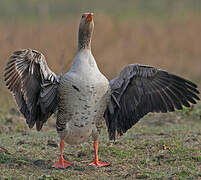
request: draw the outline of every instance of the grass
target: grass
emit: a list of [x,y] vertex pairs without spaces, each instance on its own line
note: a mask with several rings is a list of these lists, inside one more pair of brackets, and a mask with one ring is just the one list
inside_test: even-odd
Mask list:
[[108,1],[104,0],[100,1],[96,0],[85,0],[84,4],[81,0],[74,1],[70,0],[66,0],[55,1],[43,0],[42,4],[39,0],[28,0],[30,1],[23,0],[17,1],[19,0],[6,1],[8,0],[1,0],[0,13],[0,21],[10,21],[14,22],[19,21],[28,23],[33,22],[42,22],[47,21],[51,22],[56,21],[63,21],[71,19],[75,14],[76,16],[82,12],[87,12],[91,11],[97,14],[102,13],[112,16],[114,19],[119,20],[142,19],[151,18],[157,20],[164,20],[168,18],[179,18],[188,17],[189,15],[196,14],[201,15],[201,4],[199,0],[194,0],[190,2],[187,0],[183,0],[182,3],[178,0],[173,1],[163,0],[148,0],[150,1],[142,0],[127,0],[126,2],[121,0],[112,0]]
[[[92,50],[100,70],[110,79],[116,76],[123,68],[127,64],[135,63],[146,64],[164,69],[176,74],[186,77],[199,85],[201,84],[201,73],[200,69],[201,63],[200,59],[201,55],[200,45],[201,39],[201,25],[200,16],[189,16],[188,18],[181,20],[170,19],[163,22],[159,22],[147,20],[140,21],[132,20],[128,22],[117,22],[108,16],[103,15],[95,16],[95,26],[92,44]],[[3,70],[8,58],[14,50],[25,48],[30,48],[37,49],[45,55],[49,67],[55,72],[60,74],[68,71],[71,65],[77,49],[77,30],[79,22],[79,18],[75,18],[71,21],[54,23],[28,24],[19,23],[13,24],[0,23],[0,40],[1,44],[0,59],[0,73],[3,74]],[[0,99],[0,103],[3,108],[14,107],[10,94],[7,96],[2,96]],[[3,94],[9,94],[8,93],[1,75],[0,80],[0,93]]]
[[[64,158],[74,164],[72,166],[64,170],[51,169],[51,165],[59,158],[59,148],[57,147],[48,145],[49,140],[53,141],[56,145],[60,142],[54,127],[50,128],[54,121],[53,117],[42,132],[27,129],[25,124],[22,123],[22,127],[21,132],[11,128],[10,132],[0,134],[0,177],[13,177],[24,178],[26,177],[42,179],[73,179],[71,178],[80,179],[92,178],[105,179],[122,179],[124,178],[131,179],[197,179],[201,178],[201,125],[199,116],[191,116],[199,109],[200,104],[192,109],[189,116],[184,115],[180,112],[165,114],[150,114],[144,118],[121,138],[115,142],[108,141],[106,129],[102,130],[99,142],[99,154],[101,160],[111,163],[110,167],[96,168],[87,165],[93,160],[93,148],[91,140],[79,146],[75,146],[65,145]],[[2,120],[0,126],[6,126],[6,122]],[[11,122],[9,126],[15,126],[15,122]],[[16,117],[15,115],[9,115]]]

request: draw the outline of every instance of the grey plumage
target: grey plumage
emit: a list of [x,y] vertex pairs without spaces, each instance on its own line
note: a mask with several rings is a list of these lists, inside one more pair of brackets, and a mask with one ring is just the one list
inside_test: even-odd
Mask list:
[[136,123],[141,118],[145,115],[150,112],[171,112],[176,110],[174,109],[182,109],[182,106],[190,107],[190,103],[196,104],[196,100],[200,100],[196,94],[200,94],[197,89],[197,85],[187,80],[180,77],[154,67],[146,66],[136,64],[132,64],[125,67],[117,77],[110,81],[110,84],[112,93],[110,105],[106,110],[104,115],[108,129],[110,139],[116,139],[117,135],[122,135]]

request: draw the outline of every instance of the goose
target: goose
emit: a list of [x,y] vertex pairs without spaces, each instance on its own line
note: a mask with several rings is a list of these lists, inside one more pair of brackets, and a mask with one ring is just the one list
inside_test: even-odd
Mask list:
[[53,113],[57,112],[56,128],[60,138],[60,159],[51,167],[58,168],[65,168],[71,165],[72,163],[65,161],[63,157],[64,142],[71,145],[78,145],[92,138],[94,147],[95,157],[93,161],[88,165],[105,166],[111,165],[108,163],[99,161],[98,156],[98,139],[101,125],[105,120],[110,140],[114,140],[121,136],[144,116],[150,112],[160,112],[164,113],[182,109],[184,107],[190,107],[192,102],[195,105],[200,98],[198,97],[199,91],[196,84],[188,80],[163,70],[153,67],[137,64],[129,64],[113,79],[109,81],[100,71],[97,65],[91,50],[91,42],[94,26],[93,13],[84,13],[81,18],[79,26],[78,37],[78,46],[77,53],[70,69],[66,74],[59,75],[50,70],[47,64],[45,57],[41,52],[31,49],[24,49],[15,51],[9,58],[4,71],[4,77],[6,85],[13,95],[20,112],[24,115],[29,128],[36,126],[37,131],[40,131],[47,120]]

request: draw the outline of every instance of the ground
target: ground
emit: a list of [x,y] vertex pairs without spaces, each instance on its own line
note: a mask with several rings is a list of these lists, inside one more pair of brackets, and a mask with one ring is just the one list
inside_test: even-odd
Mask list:
[[111,163],[110,167],[102,167],[100,168],[88,166],[93,158],[93,151],[92,140],[79,146],[75,146],[65,145],[64,154],[64,158],[68,161],[74,164],[70,167],[64,170],[51,168],[51,165],[59,158],[59,139],[55,129],[55,117],[51,118],[41,132],[37,132],[35,129],[29,130],[26,125],[22,116],[13,108],[6,112],[1,111],[0,132],[0,180],[2,176],[6,178],[17,177],[20,179],[24,178],[51,179],[95,179],[152,179],[201,179],[201,125],[200,121],[201,111],[201,104],[188,109],[174,113],[162,114],[150,114],[146,116],[123,136],[115,142],[109,141],[106,127],[102,130],[99,142],[99,154],[102,161]]

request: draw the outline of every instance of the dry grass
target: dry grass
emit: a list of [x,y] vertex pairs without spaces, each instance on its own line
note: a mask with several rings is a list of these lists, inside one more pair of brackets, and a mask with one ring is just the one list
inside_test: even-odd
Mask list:
[[[102,72],[106,74],[108,78],[113,78],[126,64],[131,63],[150,64],[148,65],[156,66],[187,77],[200,84],[201,80],[201,24],[200,18],[193,17],[178,21],[172,20],[158,23],[158,22],[143,21],[115,22],[108,17],[104,16],[95,17],[95,29],[93,39],[93,53]],[[68,22],[49,24],[1,24],[0,27],[0,62],[0,71],[1,73],[8,57],[14,50],[22,48],[34,48],[44,53],[51,69],[58,73],[63,73],[67,72],[76,53],[77,43],[77,30],[79,22],[79,18],[78,18]],[[0,86],[2,86],[2,81]]]
[[[93,40],[93,51],[97,61],[102,71],[106,73],[110,78],[120,71],[125,64],[132,63],[138,63],[154,65],[186,76],[198,81],[201,81],[201,73],[200,69],[201,63],[201,24],[200,17],[196,18],[191,18],[175,22],[173,20],[162,23],[146,21],[141,22],[137,21],[121,22],[115,22],[108,17],[100,16],[95,19],[95,28]],[[79,22],[79,19],[75,19],[74,21],[68,22],[49,24],[0,24],[0,49],[1,47],[0,56],[1,63],[0,67],[1,71],[8,57],[14,50],[27,47],[37,49],[44,53],[47,58],[49,66],[56,72],[66,72],[70,66],[76,52],[77,44],[77,30]]]

